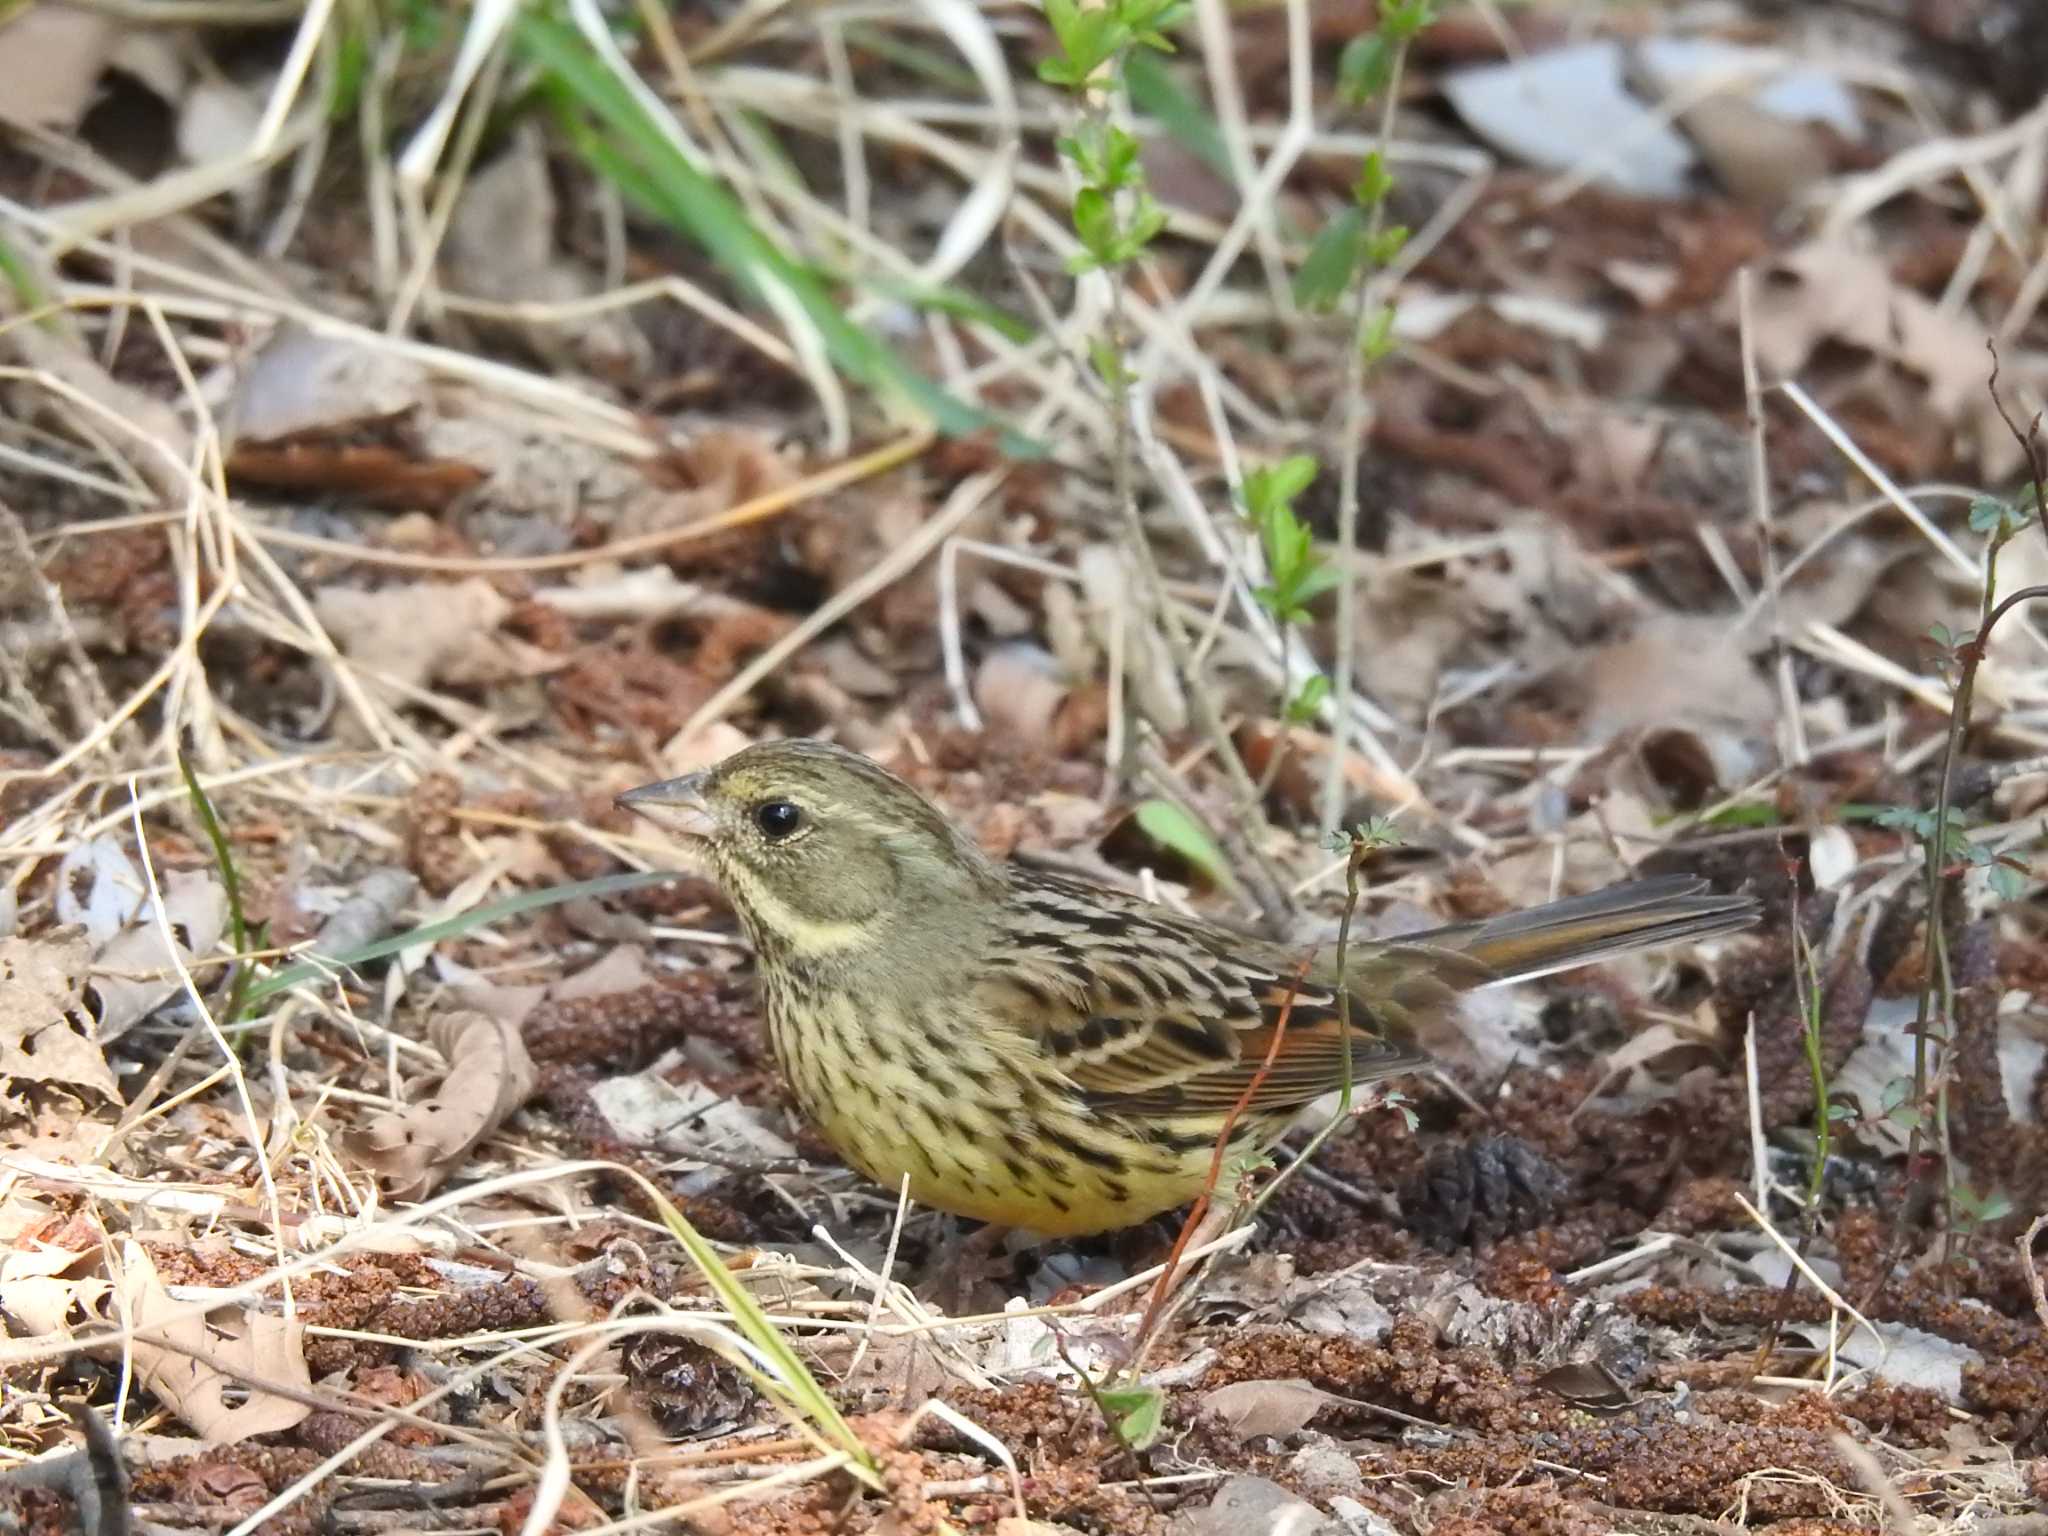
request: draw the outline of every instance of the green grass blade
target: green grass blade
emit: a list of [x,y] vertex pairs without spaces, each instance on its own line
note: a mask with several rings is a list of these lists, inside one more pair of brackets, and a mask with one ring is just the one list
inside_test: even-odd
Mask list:
[[[956,436],[999,428],[1004,451],[1016,457],[1044,457],[1048,449],[947,392],[853,322],[816,276],[760,233],[728,190],[701,172],[675,144],[626,86],[573,28],[553,17],[528,10],[518,19],[513,34],[524,53],[544,72],[544,87],[560,112],[579,151],[641,207],[702,246],[733,279],[757,297],[767,282],[779,285],[801,305],[837,364],[848,376],[878,392],[900,395],[926,414],[943,431]],[[576,118],[587,112],[605,131],[585,122],[578,132]]]
[[782,1396],[808,1415],[833,1448],[845,1452],[852,1460],[853,1470],[874,1488],[882,1485],[875,1458],[752,1295],[723,1262],[715,1249],[655,1186],[635,1172],[633,1176],[648,1193],[662,1219],[731,1316],[739,1333],[774,1370]]
[[587,896],[598,896],[650,886],[681,878],[676,871],[642,871],[610,876],[534,891],[471,908],[452,917],[334,955],[297,963],[250,986],[244,1002],[249,1006],[289,988],[328,977],[338,970],[388,956],[412,947],[460,935],[501,919]]

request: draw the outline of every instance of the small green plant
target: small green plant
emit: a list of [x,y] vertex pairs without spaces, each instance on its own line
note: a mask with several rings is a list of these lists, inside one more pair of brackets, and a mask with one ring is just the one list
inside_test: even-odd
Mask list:
[[1109,322],[1106,331],[1087,340],[1089,363],[1108,390],[1115,436],[1114,463],[1119,498],[1132,520],[1136,515],[1132,466],[1132,432],[1125,293],[1129,270],[1164,229],[1166,217],[1147,187],[1138,138],[1115,120],[1114,107],[1123,90],[1126,59],[1136,49],[1173,50],[1166,32],[1188,9],[1182,0],[1110,0],[1086,8],[1077,0],[1048,0],[1044,11],[1058,51],[1038,65],[1040,78],[1073,94],[1082,109],[1075,128],[1057,140],[1056,149],[1074,170],[1075,183],[1070,214],[1079,249],[1067,262],[1073,276],[1100,271],[1110,286]]
[[[1383,850],[1400,845],[1402,837],[1391,817],[1373,816],[1347,830],[1331,833],[1323,842],[1328,851],[1345,854],[1346,902],[1339,924],[1334,957],[1335,979],[1342,1045],[1342,1073],[1338,1104],[1328,1121],[1318,1128],[1301,1150],[1258,1195],[1245,1212],[1244,1220],[1254,1219],[1301,1166],[1309,1162],[1353,1112],[1354,1088],[1352,997],[1348,971],[1351,929],[1363,891],[1362,879],[1366,866]],[[1402,1095],[1388,1094],[1381,1101],[1393,1105],[1411,1131],[1417,1120]]]
[[1163,1429],[1163,1417],[1166,1398],[1162,1388],[1149,1384],[1130,1384],[1107,1387],[1095,1387],[1092,1393],[1099,1407],[1114,1428],[1121,1442],[1132,1451],[1143,1451],[1158,1441]]
[[[1254,591],[1255,599],[1275,623],[1281,642],[1281,692],[1279,714],[1283,727],[1313,722],[1329,693],[1329,678],[1320,672],[1312,673],[1298,689],[1292,689],[1292,658],[1300,627],[1310,620],[1309,602],[1338,585],[1340,576],[1330,561],[1317,550],[1311,530],[1295,510],[1294,502],[1313,482],[1319,470],[1315,459],[1299,454],[1249,471],[1243,479],[1244,519],[1263,555],[1268,579]],[[1284,728],[1263,774],[1261,790],[1271,787],[1287,755],[1288,741]]]
[[1350,340],[1344,383],[1337,536],[1346,571],[1339,584],[1337,653],[1334,671],[1333,735],[1341,750],[1330,753],[1323,786],[1323,823],[1334,828],[1342,811],[1344,745],[1348,740],[1357,641],[1355,620],[1356,584],[1348,570],[1358,539],[1360,460],[1366,429],[1365,386],[1369,375],[1393,350],[1395,309],[1385,295],[1387,273],[1408,243],[1409,230],[1388,222],[1388,207],[1395,183],[1387,163],[1387,147],[1392,141],[1402,73],[1409,47],[1434,18],[1433,0],[1379,0],[1378,28],[1348,44],[1339,62],[1339,94],[1358,108],[1378,101],[1377,147],[1367,154],[1352,185],[1350,200],[1319,233],[1295,279],[1295,300],[1310,311],[1332,311],[1349,298]]
[[1147,187],[1138,138],[1118,120],[1127,91],[1130,59],[1173,51],[1169,33],[1190,9],[1184,0],[1046,0],[1044,11],[1055,48],[1038,68],[1041,79],[1072,94],[1078,110],[1073,128],[1056,142],[1059,153],[1073,173],[1071,221],[1079,249],[1068,260],[1070,272],[1106,284],[1105,320],[1100,330],[1084,339],[1088,365],[1105,390],[1112,436],[1110,458],[1115,502],[1123,519],[1125,547],[1139,579],[1139,600],[1156,625],[1188,687],[1189,707],[1231,784],[1247,834],[1233,840],[1233,852],[1243,855],[1247,885],[1270,924],[1278,927],[1288,914],[1288,898],[1256,836],[1260,800],[1211,691],[1202,685],[1191,639],[1171,601],[1140,515],[1136,471],[1137,445],[1129,355],[1128,292],[1132,271],[1165,228],[1166,217]]
[[[1952,697],[1935,802],[1931,809],[1888,807],[1872,819],[1910,834],[1921,846],[1925,910],[1922,975],[1913,1027],[1914,1067],[1908,1090],[1895,1096],[1890,1085],[1884,1095],[1884,1113],[1908,1127],[1907,1177],[1914,1186],[1929,1169],[1926,1146],[1930,1129],[1938,1150],[1950,1232],[1957,1231],[1966,1218],[1965,1195],[1951,1141],[1946,1055],[1956,1009],[1947,906],[1954,881],[1970,867],[1985,867],[1992,890],[2008,899],[2023,892],[2026,867],[1978,845],[1964,830],[1954,802],[1958,763],[1971,725],[1977,675],[1996,625],[2015,607],[2048,597],[2048,586],[2027,587],[2000,598],[1998,590],[1999,556],[2006,546],[2031,527],[2048,534],[2048,448],[2038,416],[2024,428],[2009,413],[1999,391],[1996,345],[1988,392],[2028,466],[2032,510],[1990,495],[1975,498],[1968,512],[1968,525],[1986,540],[1975,630],[1960,637],[1939,624],[1930,631],[1951,681]],[[1906,1240],[1905,1214],[1914,1202],[1901,1199],[1886,1271],[1903,1251]]]

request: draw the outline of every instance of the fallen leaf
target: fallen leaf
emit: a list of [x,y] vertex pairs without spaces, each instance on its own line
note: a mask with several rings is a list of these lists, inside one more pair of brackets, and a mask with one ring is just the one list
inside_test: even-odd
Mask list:
[[473,577],[457,583],[419,582],[372,591],[337,585],[323,588],[315,595],[315,613],[348,658],[397,693],[430,685],[479,686],[538,676],[561,665],[559,659],[498,632],[512,605],[485,579]]
[[88,983],[92,1001],[96,1001],[97,1039],[104,1047],[177,995],[183,986],[178,964],[188,969],[197,957],[213,952],[227,926],[226,892],[211,875],[195,871],[171,872],[164,881],[162,893],[164,922],[159,923],[154,907],[146,906],[94,958]]
[[0,1258],[0,1306],[31,1335],[44,1337],[68,1333],[77,1325],[99,1318],[101,1301],[112,1291],[112,1283],[98,1273],[76,1277],[68,1272],[90,1262],[96,1271],[100,1248],[95,1232],[71,1234],[84,1246],[78,1247],[41,1240],[21,1240]]
[[421,460],[408,450],[387,445],[316,442],[297,442],[274,447],[249,445],[235,448],[228,457],[226,471],[235,482],[278,490],[340,494],[381,508],[442,510],[484,480],[484,471],[469,463],[450,460]]
[[32,5],[25,12],[0,22],[0,119],[25,127],[70,132],[78,127],[92,102],[101,75],[121,30],[113,17],[70,5]]
[[462,1155],[492,1132],[531,1095],[536,1082],[533,1066],[515,1027],[475,1010],[457,1010],[438,1016],[430,1027],[430,1038],[449,1066],[437,1093],[402,1110],[373,1116],[346,1140],[351,1150],[374,1169],[389,1192],[398,1200],[422,1199],[454,1171]]
[[[116,1280],[123,1302],[122,1313],[133,1332],[132,1353],[140,1382],[202,1437],[216,1443],[230,1443],[295,1427],[313,1411],[306,1403],[262,1391],[253,1381],[265,1381],[310,1392],[311,1380],[302,1349],[303,1322],[256,1308],[202,1315],[169,1295],[141,1244],[124,1243],[121,1270]],[[226,1397],[230,1391],[247,1396],[231,1407]]]
[[103,836],[77,845],[60,861],[55,886],[55,914],[60,925],[82,927],[93,946],[104,947],[135,917],[146,895],[146,883],[118,840]]
[[984,718],[986,730],[1002,739],[1023,742],[1043,742],[1051,739],[1054,723],[1070,691],[1061,676],[1058,661],[1048,652],[1030,644],[1018,643],[995,647],[976,668],[973,684],[974,701]]
[[90,965],[89,947],[81,936],[35,939],[12,937],[0,939],[0,1079],[22,1082],[51,1082],[89,1088],[118,1101],[118,1087],[97,1043],[83,997],[83,982]]
[[[624,510],[614,525],[615,535],[630,536],[699,522],[719,515],[744,502],[785,490],[801,479],[800,472],[765,433],[745,426],[713,426],[697,434],[678,454],[675,468],[687,487]],[[806,526],[796,539],[804,563],[821,575],[829,574],[830,554],[844,546],[844,505],[834,505],[831,524]],[[677,549],[677,559],[690,564],[715,563],[712,557],[742,547],[751,548],[754,535],[743,533]]]
[[1257,1438],[1284,1438],[1303,1430],[1318,1413],[1338,1399],[1303,1379],[1244,1380],[1211,1390],[1201,1398],[1203,1408],[1221,1418],[1239,1445]]
[[[1789,376],[1799,373],[1824,343],[1841,343],[1894,363],[1924,382],[1926,407],[1933,417],[1962,429],[1991,481],[1999,480],[2016,465],[2018,453],[1984,385],[1988,369],[1984,324],[1967,313],[1946,310],[1911,288],[1896,283],[1880,257],[1844,239],[1822,237],[1772,260],[1754,294],[1754,330],[1759,361],[1768,375]],[[2013,388],[2038,387],[2042,374],[2042,356],[2014,348],[2001,358],[2006,383]],[[1732,288],[1722,305],[1722,318],[1734,318],[1736,301]]]
[[1821,140],[1808,126],[1781,118],[1740,97],[1717,95],[1691,105],[1679,114],[1678,123],[1690,137],[1722,186],[1740,201],[1770,212],[1791,208],[1830,173],[1829,157]]
[[619,944],[594,963],[554,984],[548,994],[555,999],[601,997],[636,990],[648,984],[648,976],[642,951],[635,945]]
[[1584,169],[1622,190],[1645,197],[1676,197],[1683,193],[1696,155],[1686,139],[1625,87],[1623,50],[1616,41],[1604,40],[1542,52],[1506,63],[1451,72],[1441,84],[1454,110],[1472,130],[1503,153],[1557,172]]
[[[597,276],[558,254],[556,203],[544,136],[530,121],[514,129],[503,152],[466,178],[444,241],[444,269],[465,294],[507,305],[558,305],[582,300],[599,290]],[[580,313],[571,324],[490,318],[486,328],[511,332],[537,356],[563,369],[574,367],[616,380],[644,377],[652,358],[647,338],[627,310],[611,310]]]

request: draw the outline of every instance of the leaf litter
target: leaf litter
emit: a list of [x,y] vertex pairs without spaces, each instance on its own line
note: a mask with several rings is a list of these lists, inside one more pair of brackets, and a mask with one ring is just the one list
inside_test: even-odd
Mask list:
[[[582,127],[515,111],[481,11],[357,53],[344,34],[180,16],[146,49],[40,6],[1,21],[0,71],[51,65],[34,137],[0,151],[7,389],[0,596],[0,1235],[0,1510],[60,1523],[73,1495],[24,1480],[84,1441],[60,1402],[116,1433],[148,1529],[390,1525],[394,1483],[466,1526],[517,1529],[557,1468],[564,1527],[658,1511],[696,1530],[1108,1532],[1845,1528],[1898,1499],[1941,1530],[2039,1518],[2048,1361],[2022,1232],[2048,1200],[2041,1086],[2041,648],[2021,615],[1992,638],[1957,789],[1970,842],[1941,939],[1957,984],[1941,1103],[1911,1101],[1924,939],[1916,841],[1877,814],[1932,805],[1952,666],[1977,590],[1973,494],[2027,501],[2024,452],[1986,392],[1991,336],[2020,433],[2043,399],[2038,111],[1990,104],[2035,39],[2023,11],[1994,5],[2004,44],[1920,11],[1889,33],[1832,4],[1705,27],[1505,16],[1517,44],[1448,16],[1417,50],[1391,162],[1413,226],[1390,359],[1373,376],[1353,624],[1325,599],[1285,642],[1251,594],[1264,579],[1234,491],[1246,466],[1317,454],[1305,525],[1333,535],[1343,344],[1284,304],[1287,274],[1364,146],[1338,116],[1289,118],[1293,6],[1228,17],[1234,83],[1198,25],[1145,99],[1216,115],[1185,168],[1150,137],[1171,230],[1128,302],[1160,371],[1136,428],[1151,595],[1116,493],[1114,434],[1074,351],[1068,292],[1048,97],[976,73],[1038,23],[940,6],[922,21],[686,8],[630,58],[680,143],[705,143],[748,218],[830,277],[854,326],[1055,447],[972,504],[948,498],[1001,460],[989,440],[908,438],[787,306],[716,271]],[[1133,1333],[1168,1229],[1003,1254],[1003,1314],[945,1315],[947,1224],[838,1167],[780,1094],[731,914],[698,877],[554,901],[547,888],[673,865],[678,852],[609,800],[765,735],[809,732],[862,746],[947,804],[984,846],[1244,921],[1233,883],[1267,863],[1306,934],[1334,932],[1342,880],[1318,842],[1326,773],[1349,821],[1392,816],[1410,840],[1375,860],[1357,932],[1389,935],[1656,873],[1696,872],[1767,902],[1757,936],[1478,996],[1439,1046],[1447,1069],[1340,1130],[1134,1360]],[[1584,68],[1625,127],[1574,150],[1526,139],[1530,79]],[[870,1463],[797,1428],[771,1335],[799,1357]],[[1099,1376],[1132,1365],[1157,1438],[1129,1445],[1060,1353]],[[721,1253],[737,1291],[710,1288],[663,1209],[622,1169],[650,1180]],[[1289,703],[1348,646],[1360,690],[1339,752],[1334,701]],[[191,753],[239,878],[228,881],[173,763]],[[1311,6],[1312,80],[1361,22]],[[945,508],[958,520],[903,577],[875,579]],[[1493,162],[1473,135],[1472,67],[1491,70]],[[2002,593],[2039,576],[2032,531],[2002,552]],[[1237,230],[1239,157],[1279,192]],[[773,1321],[747,1353],[743,1297]]]

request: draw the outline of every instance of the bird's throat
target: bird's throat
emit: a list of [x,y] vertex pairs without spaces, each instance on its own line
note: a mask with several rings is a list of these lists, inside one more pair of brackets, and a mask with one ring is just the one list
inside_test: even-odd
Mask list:
[[796,959],[814,960],[836,955],[871,942],[881,919],[831,919],[803,912],[760,881],[744,875],[727,877],[727,891],[757,949]]

